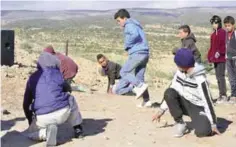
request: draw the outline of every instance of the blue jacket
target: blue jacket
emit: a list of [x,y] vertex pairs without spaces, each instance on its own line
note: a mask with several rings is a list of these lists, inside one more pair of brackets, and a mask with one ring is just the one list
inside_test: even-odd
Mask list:
[[137,21],[131,18],[129,19],[127,19],[124,26],[124,30],[125,44],[125,50],[128,51],[129,55],[131,55],[135,53],[145,54],[149,54],[149,48],[148,43],[145,36],[143,29],[140,23]]
[[[57,58],[56,56],[52,55],[49,53],[43,52],[40,56],[38,62],[38,68],[36,72],[31,75],[27,83],[27,85],[24,97],[24,103],[23,105],[26,116],[30,123],[30,120],[32,116],[32,112],[35,112],[37,116],[38,115],[47,114],[53,112],[57,110],[65,107],[69,105],[69,99],[70,95],[66,92],[65,93],[63,88],[64,84],[64,80],[59,68],[60,64],[60,62]],[[32,104],[31,111],[28,107]]]

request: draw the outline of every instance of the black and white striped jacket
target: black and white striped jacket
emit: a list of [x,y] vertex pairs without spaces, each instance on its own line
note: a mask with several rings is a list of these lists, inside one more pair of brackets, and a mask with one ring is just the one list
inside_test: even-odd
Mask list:
[[[206,77],[204,66],[195,64],[196,65],[191,74],[188,74],[177,71],[174,77],[170,86],[170,88],[172,88],[176,90],[181,96],[193,104],[204,108],[204,112],[205,114],[208,118],[212,125],[217,123],[216,122],[216,117],[212,102],[212,99],[208,84]],[[168,107],[165,101],[163,101],[160,108],[163,110],[167,110],[169,108]]]

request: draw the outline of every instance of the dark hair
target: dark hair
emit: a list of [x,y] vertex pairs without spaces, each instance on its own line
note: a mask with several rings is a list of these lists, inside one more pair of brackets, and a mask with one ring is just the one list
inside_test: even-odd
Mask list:
[[104,58],[102,57],[106,57],[102,54],[98,54],[97,57],[97,61],[99,61],[99,59]]
[[191,30],[189,26],[187,25],[183,25],[179,27],[179,30],[182,30],[186,33],[190,34],[191,32]]
[[225,16],[224,23],[224,24],[229,23],[233,25],[235,24],[235,19],[231,16],[227,16],[226,18]]
[[218,24],[218,29],[221,28],[222,28],[222,22],[220,17],[216,15],[214,15],[210,20],[211,24],[215,23]]
[[117,19],[119,17],[123,19],[124,18],[130,18],[130,16],[129,12],[125,9],[121,9],[117,11],[114,16],[114,19]]

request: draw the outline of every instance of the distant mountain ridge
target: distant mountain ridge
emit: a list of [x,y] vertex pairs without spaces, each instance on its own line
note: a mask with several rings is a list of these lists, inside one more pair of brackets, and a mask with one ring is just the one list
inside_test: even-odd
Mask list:
[[[222,6],[224,7],[190,7],[174,9],[167,9],[145,8],[133,8],[127,9],[131,14],[134,17],[144,22],[149,21],[149,23],[153,21],[164,22],[169,22],[171,23],[176,22],[180,22],[194,24],[196,23],[199,24],[209,23],[209,18],[213,15],[218,15],[222,17],[229,15],[236,16],[236,7],[228,7]],[[79,19],[83,18],[83,20],[89,18],[89,19],[94,19],[95,17],[100,18],[113,18],[114,13],[118,10],[113,9],[111,10],[67,10],[51,11],[17,10],[1,10],[1,18],[4,23],[2,24],[10,24],[8,23],[24,20],[44,19],[49,20],[60,20],[75,19],[79,20]],[[94,17],[90,18],[89,17]]]

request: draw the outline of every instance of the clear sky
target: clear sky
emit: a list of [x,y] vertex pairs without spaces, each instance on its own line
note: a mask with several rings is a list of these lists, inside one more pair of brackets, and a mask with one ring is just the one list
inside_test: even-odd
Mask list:
[[1,10],[47,10],[45,11],[52,10],[64,10],[79,9],[100,10],[116,9],[123,8],[138,8],[136,7],[143,8],[162,8],[166,9],[186,7],[196,7],[205,6],[209,7],[228,6],[236,6],[236,1],[211,1],[197,0],[199,1],[190,0],[186,1],[182,0],[175,0],[147,1],[128,1],[124,0],[116,1],[100,1],[96,0],[90,1],[65,1],[67,0],[61,1],[48,1],[44,0],[38,1],[16,1],[5,0],[1,1]]

